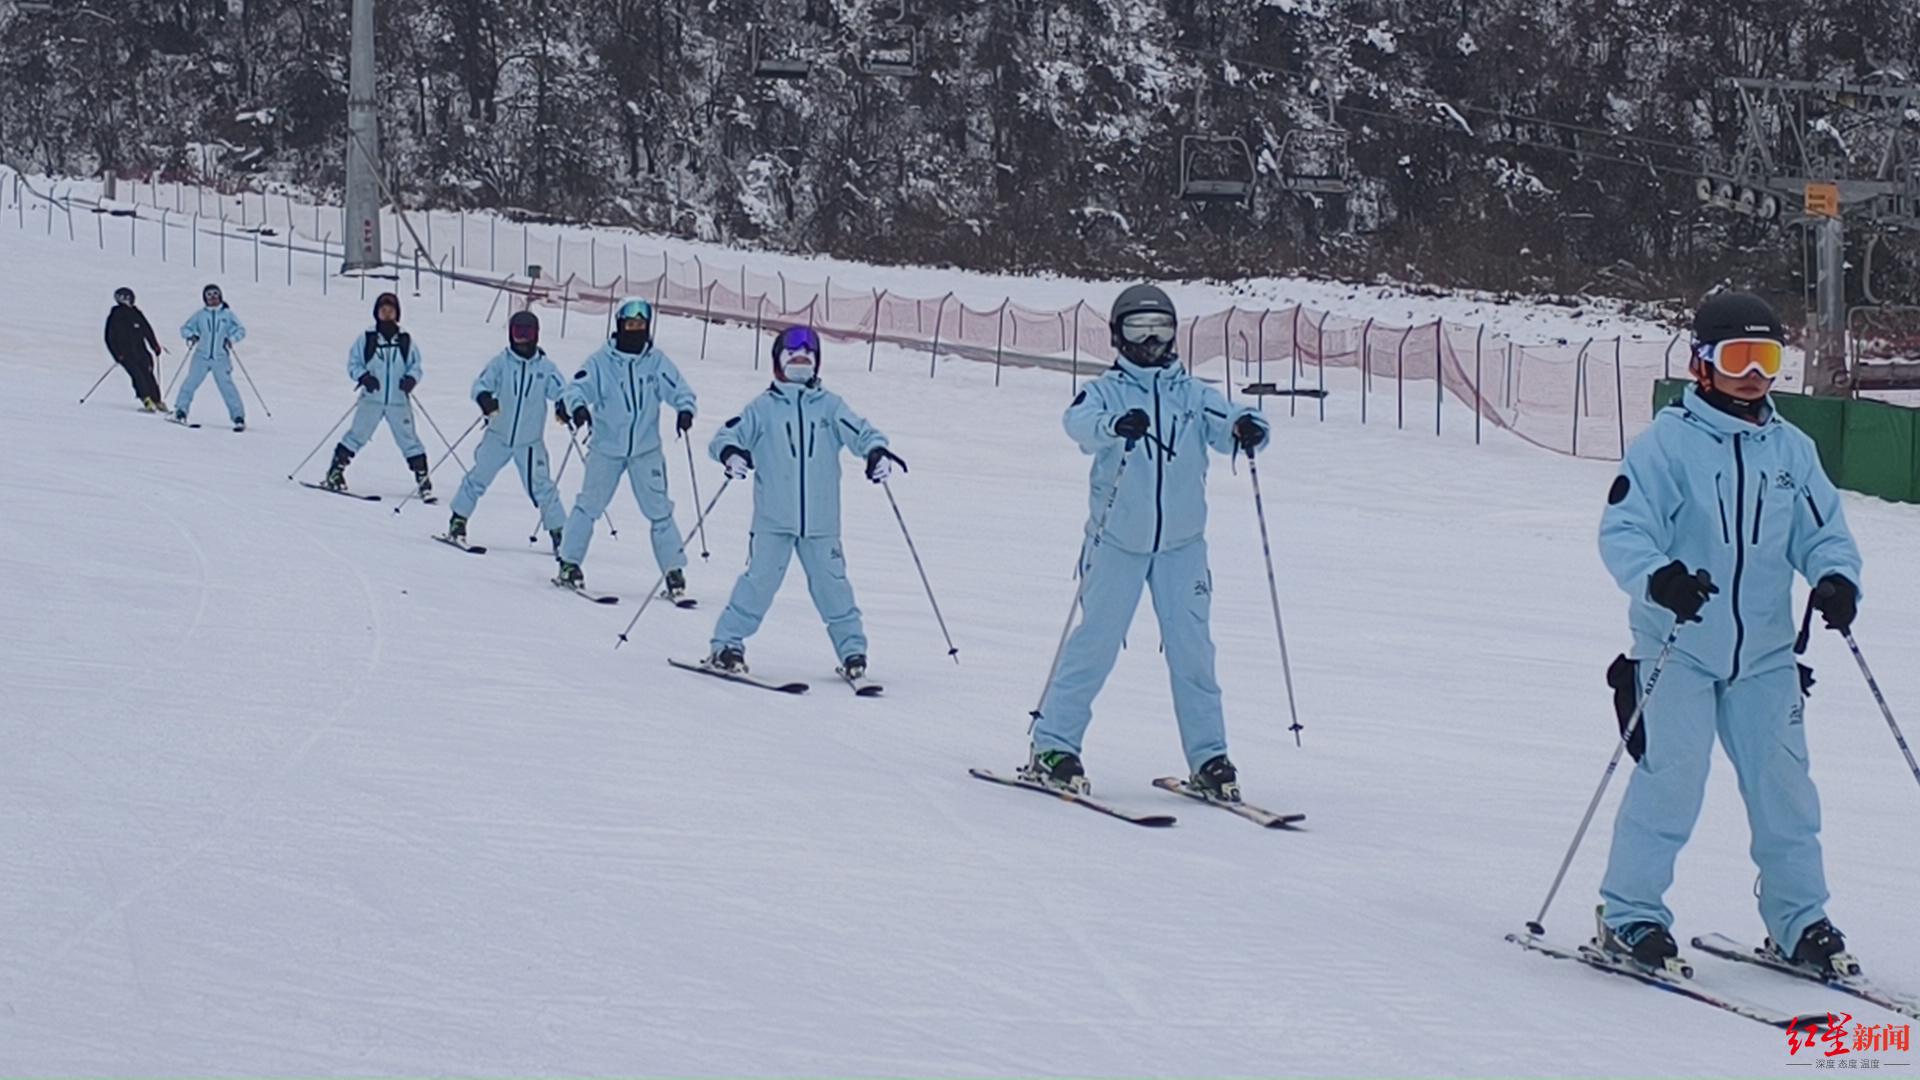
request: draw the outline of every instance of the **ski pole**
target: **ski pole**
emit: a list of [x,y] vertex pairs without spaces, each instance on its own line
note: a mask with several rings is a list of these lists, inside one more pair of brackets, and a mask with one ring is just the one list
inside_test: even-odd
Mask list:
[[[455,461],[459,463],[463,470],[468,470],[466,463],[460,459],[455,451],[456,443],[450,443],[446,438],[425,408],[423,402],[413,399],[411,394],[407,395],[412,406],[419,409],[420,413],[444,444],[448,446],[448,453],[453,455]],[[470,425],[468,431],[470,432],[474,425]],[[479,419],[476,419],[475,424],[479,424]],[[442,462],[446,459],[443,455]]]
[[1527,931],[1537,936],[1544,935],[1544,919],[1563,882],[1572,860],[1588,829],[1605,791],[1634,732],[1639,726],[1646,706],[1674,649],[1681,623],[1676,619],[1648,676],[1644,690],[1619,739],[1607,766],[1536,918],[1526,924]]
[[[428,471],[429,478],[450,456],[455,454],[456,447],[461,443],[478,427],[485,421],[485,416],[476,417],[456,441],[448,445],[448,449],[441,457]],[[415,489],[407,494],[394,508],[393,513],[399,514],[406,504],[420,493],[417,484]]]
[[358,396],[355,400],[328,431],[323,438],[296,467],[287,474],[287,479],[292,480],[297,472],[312,459],[346,420],[358,405]]
[[888,499],[921,579],[937,622],[949,647],[948,654],[958,664],[958,650],[949,633],[918,552],[905,523],[899,507],[886,480],[882,480],[881,485]]
[[241,360],[238,353],[229,344],[228,354],[240,368],[244,376],[248,382],[267,417],[271,418],[272,414],[270,409],[264,401],[244,364]]
[[[586,459],[587,451],[579,445],[576,432],[570,426],[568,435],[573,444],[573,448],[578,454],[583,463],[584,468],[587,464]],[[610,513],[603,510],[601,517],[607,523],[611,537],[617,539],[619,535],[617,527],[611,520]]]
[[[691,490],[695,501],[695,505],[699,505],[701,501],[698,488],[694,457],[691,439],[685,439],[689,468]],[[704,525],[696,523],[696,531],[698,532],[701,546],[701,556],[704,562],[711,558],[704,532]]]
[[1276,579],[1262,494],[1254,455],[1250,451],[1247,456],[1270,595],[1283,669],[1283,675],[1292,722],[1289,730],[1295,734],[1297,748],[1301,743],[1302,726],[1299,720],[1290,667],[1290,661],[1283,628]]
[[79,404],[84,405],[89,398],[93,395],[110,375],[115,368],[119,366],[118,361],[112,363],[86,394],[79,399]]
[[[628,641],[628,635],[652,601],[663,589],[667,574],[663,571],[627,626],[619,635],[614,647],[616,651],[620,646]],[[725,477],[721,486],[697,518],[696,527],[705,519],[730,485],[732,477]],[[685,543],[683,538],[680,550],[684,553]]]
[[[1041,710],[1057,675],[1074,622],[1074,618],[1083,599],[1087,575],[1087,566],[1077,564],[1078,580],[1074,597],[1044,684],[1039,699],[1030,714],[1029,732],[1042,716]],[[1116,469],[1108,499],[1099,517],[1091,541],[1083,544],[1082,563],[1090,562],[1093,551],[1099,547],[1109,517],[1113,509],[1135,440],[1128,439],[1120,463]]]
[[1862,674],[1917,782],[1920,782],[1920,766],[1902,733],[1879,686],[1849,628],[1842,631],[1842,635],[1859,667]]
[[[551,479],[557,491],[558,483],[564,475],[567,466],[578,446],[572,442],[563,453],[563,460]],[[529,544],[538,544],[538,532],[544,525],[544,517],[536,521],[536,531],[529,536]]]

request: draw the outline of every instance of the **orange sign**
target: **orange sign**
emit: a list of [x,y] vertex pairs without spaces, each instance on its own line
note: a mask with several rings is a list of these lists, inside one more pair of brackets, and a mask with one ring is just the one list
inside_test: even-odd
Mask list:
[[1805,185],[1804,197],[1806,213],[1812,216],[1835,217],[1840,216],[1840,198],[1838,185],[1833,183],[1810,182]]

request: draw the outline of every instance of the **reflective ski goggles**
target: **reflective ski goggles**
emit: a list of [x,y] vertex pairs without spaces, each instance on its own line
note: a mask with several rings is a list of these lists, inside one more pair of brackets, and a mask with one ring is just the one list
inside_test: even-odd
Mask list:
[[776,353],[784,363],[791,356],[799,355],[817,358],[821,352],[821,343],[818,335],[811,327],[792,327],[782,332],[776,346]]
[[1759,338],[1735,338],[1711,344],[1696,345],[1696,355],[1712,364],[1717,371],[1732,378],[1740,378],[1756,371],[1770,379],[1779,377],[1783,362],[1783,345],[1776,340]]
[[1172,343],[1176,335],[1176,320],[1173,315],[1159,312],[1144,312],[1126,315],[1121,319],[1119,330],[1123,340],[1130,343],[1139,344],[1150,342]]
[[203,303],[208,304],[213,304],[223,302],[223,295],[220,289],[209,287],[203,291]]
[[650,327],[654,311],[652,304],[644,299],[630,299],[621,303],[615,312],[614,321],[616,327],[621,327],[627,322],[637,320]]

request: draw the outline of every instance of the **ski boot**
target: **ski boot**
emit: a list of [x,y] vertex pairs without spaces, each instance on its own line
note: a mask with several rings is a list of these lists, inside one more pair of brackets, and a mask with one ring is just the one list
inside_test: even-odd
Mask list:
[[407,463],[412,471],[417,487],[418,495],[424,500],[430,500],[433,494],[433,490],[429,475],[428,463],[425,455],[417,455],[407,459]]
[[243,418],[235,418],[232,423],[232,430],[236,433],[241,433],[245,431],[246,425]]
[[448,539],[463,547],[467,545],[467,518],[457,513],[453,513],[450,518],[447,533]]
[[557,585],[578,590],[584,589],[584,577],[583,572],[579,564],[561,559],[559,563],[558,573],[553,582]]
[[857,680],[864,677],[867,669],[867,657],[863,654],[854,654],[847,657],[842,661],[841,669],[845,677],[850,680]]
[[731,674],[745,674],[749,671],[744,658],[743,648],[739,646],[728,645],[715,648],[707,661],[707,666],[711,669]]
[[[1640,921],[1613,928],[1600,921],[1595,944],[1600,951],[1612,957],[1632,963],[1646,970],[1666,972],[1684,977],[1691,977],[1692,969],[1679,955],[1678,945],[1668,928],[1654,921]],[[1597,909],[1596,919],[1601,915]]]
[[166,411],[165,405],[156,399],[150,398],[144,398],[141,403],[142,411],[152,413],[161,413]]
[[1020,779],[1076,794],[1090,794],[1091,787],[1079,757],[1069,751],[1057,750],[1040,750],[1036,747],[1031,750],[1029,763],[1016,771]]
[[1862,974],[1858,960],[1846,951],[1844,935],[1824,917],[1807,928],[1790,956],[1769,938],[1767,946],[1775,956],[1793,965],[1807,969],[1824,977],[1852,977]]
[[176,409],[172,415],[172,419],[176,422],[182,424],[188,423],[188,413],[183,409]]
[[337,445],[330,467],[320,486],[330,491],[343,492],[347,490],[347,486],[344,471],[355,455],[343,445]]
[[684,597],[686,592],[686,584],[684,574],[680,568],[667,570],[664,574],[664,594],[666,599],[676,603]]
[[1190,775],[1189,786],[1210,799],[1221,802],[1238,803],[1242,801],[1237,778],[1237,771],[1226,755],[1222,754],[1209,759]]

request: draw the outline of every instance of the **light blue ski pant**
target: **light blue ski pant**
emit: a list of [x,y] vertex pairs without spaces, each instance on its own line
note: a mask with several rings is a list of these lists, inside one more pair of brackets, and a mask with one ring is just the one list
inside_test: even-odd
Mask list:
[[541,513],[542,527],[549,531],[563,529],[566,519],[559,494],[550,475],[548,453],[543,442],[535,442],[516,450],[508,445],[505,438],[495,438],[490,434],[481,440],[475,451],[472,467],[463,480],[452,502],[452,512],[462,517],[471,517],[478,502],[503,467],[511,460],[517,469],[524,489]]
[[661,571],[683,568],[687,562],[683,540],[674,521],[674,504],[669,497],[663,456],[656,451],[629,458],[613,457],[590,450],[586,452],[586,468],[583,483],[565,527],[559,559],[576,564],[582,563],[592,539],[595,525],[608,506],[623,475],[627,477],[641,511],[650,522],[652,548]]
[[1134,615],[1143,585],[1150,588],[1160,631],[1184,753],[1191,769],[1227,751],[1220,689],[1215,676],[1215,650],[1210,637],[1211,580],[1204,539],[1152,555],[1128,553],[1106,543],[1083,548],[1081,571],[1085,578],[1081,621],[1069,636],[1056,675],[1045,696],[1032,736],[1039,750],[1064,750],[1080,755],[1093,700],[1111,672]]
[[[1820,807],[1810,774],[1797,669],[1791,666],[1724,684],[1676,659],[1670,660],[1644,710],[1645,752],[1632,774],[1615,821],[1613,842],[1602,888],[1604,921],[1614,929],[1635,921],[1652,921],[1671,927],[1674,916],[1661,899],[1672,882],[1676,857],[1689,837],[1702,807],[1716,733],[1735,768],[1751,831],[1750,854],[1760,871],[1759,908],[1770,937],[1791,952],[1804,929],[1823,918],[1828,895],[1819,840]],[[1640,663],[1642,686],[1652,663]]]
[[825,625],[834,649],[840,659],[868,653],[861,617],[847,574],[840,537],[802,538],[790,533],[757,532],[750,535],[749,566],[736,582],[729,600],[714,628],[712,644],[716,650],[724,646],[744,647],[745,640],[756,632],[780,587],[792,555],[797,553],[808,580],[810,596]]
[[211,375],[227,408],[230,419],[236,423],[244,421],[244,402],[231,376],[232,362],[230,358],[223,356],[212,362],[196,351],[189,365],[189,369],[175,399],[175,410],[180,413],[188,413],[199,386],[207,376]]
[[363,394],[356,405],[351,425],[341,440],[341,445],[356,454],[366,445],[381,421],[385,420],[403,456],[410,459],[425,456],[425,449],[416,433],[410,399],[388,405],[371,395]]

